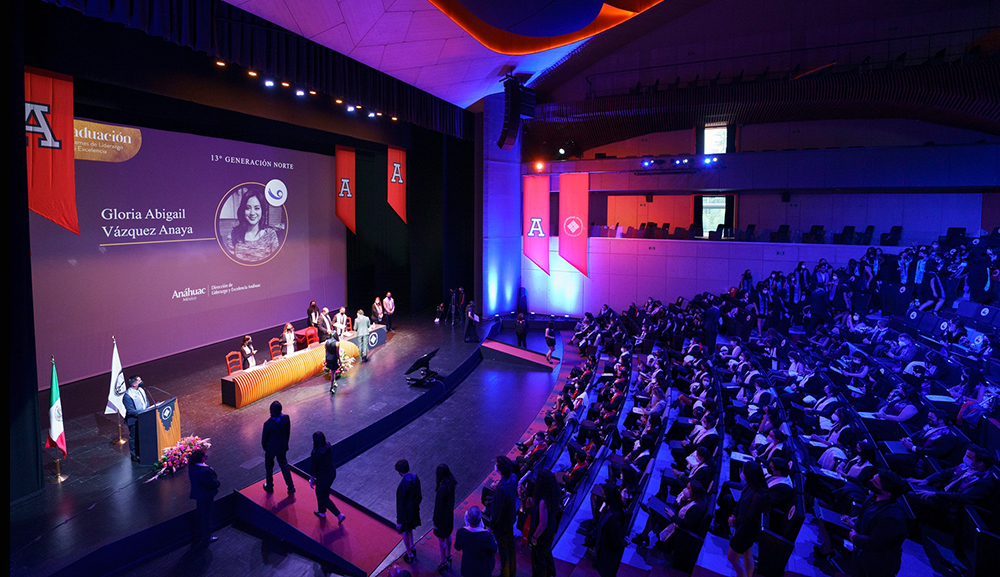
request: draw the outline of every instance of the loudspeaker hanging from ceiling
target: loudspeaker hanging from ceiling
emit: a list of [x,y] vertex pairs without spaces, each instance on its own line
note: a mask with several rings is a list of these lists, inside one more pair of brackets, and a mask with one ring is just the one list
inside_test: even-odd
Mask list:
[[533,118],[536,97],[534,91],[524,87],[518,79],[508,74],[504,81],[504,87],[505,103],[503,127],[497,143],[498,147],[503,150],[511,150],[517,139],[520,128],[522,117]]

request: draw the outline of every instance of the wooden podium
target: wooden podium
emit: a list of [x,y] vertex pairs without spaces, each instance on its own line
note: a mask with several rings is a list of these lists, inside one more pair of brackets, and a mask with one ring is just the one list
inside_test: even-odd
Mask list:
[[168,400],[156,404],[138,414],[138,433],[136,441],[136,451],[141,465],[154,465],[161,457],[164,449],[175,445],[181,440],[181,428],[178,402],[176,396]]

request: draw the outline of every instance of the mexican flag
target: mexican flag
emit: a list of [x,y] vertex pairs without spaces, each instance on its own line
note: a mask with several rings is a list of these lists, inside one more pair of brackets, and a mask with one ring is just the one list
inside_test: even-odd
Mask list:
[[64,459],[68,454],[64,429],[63,416],[58,382],[55,364],[53,358],[52,362],[51,393],[50,399],[49,417],[50,425],[48,438],[44,448],[58,448],[62,451]]

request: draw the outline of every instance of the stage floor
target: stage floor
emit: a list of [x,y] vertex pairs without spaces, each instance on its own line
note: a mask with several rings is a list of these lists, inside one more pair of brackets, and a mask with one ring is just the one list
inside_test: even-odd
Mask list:
[[[333,443],[393,412],[424,392],[407,386],[402,373],[419,355],[441,347],[431,366],[446,375],[472,354],[478,345],[463,342],[463,327],[434,325],[430,318],[401,322],[387,343],[341,380],[337,395],[329,395],[329,381],[320,375],[238,410],[222,405],[219,380],[225,369],[224,358],[237,342],[214,345],[126,369],[127,374],[141,374],[156,400],[178,396],[183,434],[205,436],[213,441],[208,461],[217,471],[222,484],[220,496],[260,481],[264,475],[259,435],[271,400],[280,400],[293,425],[288,461],[297,462],[310,454],[312,432],[322,430]],[[107,375],[64,386],[61,391],[70,456],[61,467],[70,480],[11,506],[11,575],[46,575],[100,547],[193,509],[186,473],[149,482],[152,470],[130,463],[127,445],[118,445],[117,417],[103,414],[108,388]],[[555,373],[538,373],[504,363],[487,361],[480,365],[447,399],[398,433],[341,468],[334,489],[385,518],[394,519],[394,491],[399,478],[391,468],[397,458],[408,458],[423,481],[425,497],[421,515],[429,527],[433,504],[434,468],[441,462],[448,462],[459,481],[457,498],[464,498],[491,470],[494,455],[506,453],[538,411],[555,382]],[[306,484],[301,484],[299,498],[312,498]],[[128,363],[126,343],[119,343],[123,362]],[[54,461],[45,465],[48,478],[54,476]],[[264,343],[271,335],[265,331],[253,339]]]

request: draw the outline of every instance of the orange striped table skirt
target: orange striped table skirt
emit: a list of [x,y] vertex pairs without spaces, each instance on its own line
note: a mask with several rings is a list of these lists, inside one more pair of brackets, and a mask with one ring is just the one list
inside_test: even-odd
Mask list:
[[325,347],[321,342],[307,349],[248,371],[239,371],[222,378],[222,396],[223,404],[239,408],[254,402],[318,374],[323,370],[325,362]]

